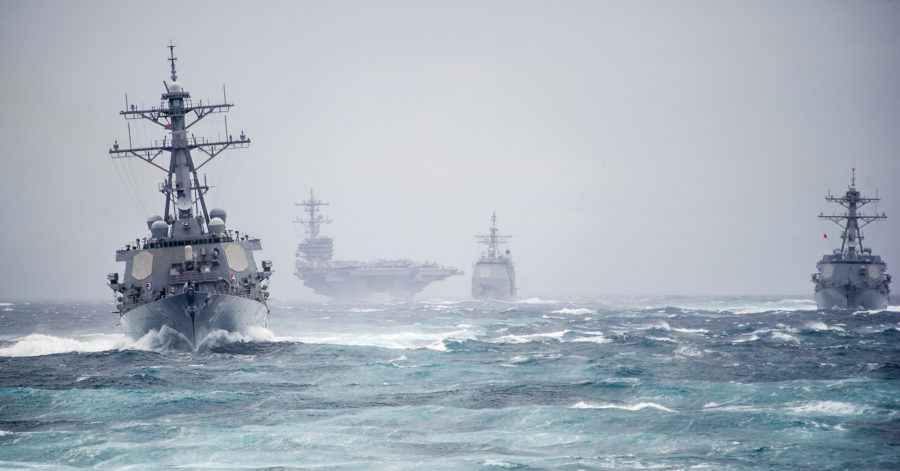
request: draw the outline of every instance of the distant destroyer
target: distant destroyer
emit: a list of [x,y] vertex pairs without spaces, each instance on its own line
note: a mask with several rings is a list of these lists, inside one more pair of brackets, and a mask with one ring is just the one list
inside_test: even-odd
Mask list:
[[339,302],[401,300],[411,298],[432,282],[442,280],[450,276],[463,274],[458,268],[440,266],[435,263],[418,263],[408,260],[345,261],[333,260],[333,239],[323,236],[320,232],[322,225],[332,222],[319,214],[319,207],[330,204],[316,199],[311,189],[309,200],[296,204],[303,207],[307,218],[294,220],[306,227],[306,237],[298,246],[296,251],[295,274],[304,284],[318,294],[329,297]]
[[879,201],[879,198],[863,198],[855,187],[855,168],[851,185],[842,197],[825,196],[828,202],[837,203],[847,209],[843,215],[828,215],[820,214],[819,218],[831,220],[843,228],[841,249],[835,249],[831,255],[825,255],[817,265],[817,273],[812,275],[812,280],[815,285],[815,299],[819,309],[843,308],[873,310],[886,308],[889,297],[889,285],[892,277],[886,273],[886,265],[878,255],[872,255],[871,248],[863,248],[861,228],[874,221],[886,218],[885,214],[861,215],[858,210],[867,203]]
[[517,292],[515,271],[510,249],[501,252],[501,245],[507,242],[512,236],[498,235],[498,230],[496,226],[496,213],[492,214],[492,224],[489,235],[481,236],[475,236],[479,243],[487,246],[487,251],[481,254],[480,258],[474,265],[472,277],[472,297],[477,300],[501,300],[508,301],[516,299]]
[[[136,157],[168,174],[159,189],[165,196],[164,216],[155,215],[146,219],[151,236],[135,240],[116,252],[116,261],[125,262],[124,276],[120,279],[118,273],[108,274],[109,285],[115,293],[122,328],[128,336],[138,339],[152,331],[171,330],[182,335],[195,350],[213,331],[239,332],[252,327],[265,327],[267,318],[267,281],[272,273],[270,261],[262,261],[262,271],[257,271],[252,252],[261,249],[260,240],[226,229],[226,212],[221,209],[208,210],[203,196],[210,188],[196,176],[198,170],[226,149],[247,147],[251,141],[242,133],[236,140],[231,136],[212,142],[188,134],[187,129],[211,113],[226,112],[232,104],[195,104],[176,80],[174,46],[170,44],[171,83],[166,84],[160,107],[144,109],[126,103],[126,110],[119,113],[127,119],[145,119],[165,129],[168,135],[150,147],[120,148],[117,141],[109,152],[112,158]],[[193,150],[201,151],[205,160],[196,166],[191,154]],[[168,162],[156,161],[164,152],[169,154]]]

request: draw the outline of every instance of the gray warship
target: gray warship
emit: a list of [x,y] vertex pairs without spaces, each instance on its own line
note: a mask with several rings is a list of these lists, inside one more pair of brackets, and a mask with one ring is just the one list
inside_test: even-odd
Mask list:
[[487,250],[481,254],[480,258],[474,265],[472,277],[472,297],[477,300],[492,300],[511,301],[516,299],[517,292],[515,272],[510,249],[501,252],[501,245],[507,242],[512,236],[498,235],[498,230],[496,226],[496,213],[492,214],[492,226],[488,235],[476,236],[478,242],[487,246]]
[[837,197],[826,195],[826,201],[839,204],[847,209],[842,215],[828,215],[820,214],[818,218],[832,220],[843,229],[840,249],[835,249],[832,254],[826,255],[817,263],[817,272],[812,275],[812,280],[815,285],[815,299],[819,309],[832,309],[837,308],[875,310],[886,308],[889,297],[889,285],[892,277],[886,273],[886,265],[879,256],[873,255],[870,248],[863,248],[861,228],[874,221],[886,218],[885,214],[864,215],[859,212],[860,208],[869,203],[879,201],[879,198],[866,198],[861,196],[855,185],[855,168],[850,186],[843,196]]
[[305,238],[296,249],[295,275],[308,287],[316,293],[340,302],[408,300],[433,282],[463,273],[458,268],[444,267],[432,262],[419,263],[404,259],[396,260],[352,261],[333,260],[333,239],[320,234],[322,225],[332,222],[319,214],[319,207],[330,204],[315,198],[311,189],[309,199],[295,205],[304,207],[306,218],[293,221],[305,226]]
[[[146,219],[150,237],[137,238],[116,252],[116,262],[125,262],[124,277],[112,272],[108,276],[108,284],[115,294],[117,311],[124,333],[137,340],[152,331],[172,330],[183,337],[195,350],[213,331],[240,332],[255,326],[265,327],[269,310],[266,303],[268,279],[272,273],[271,261],[262,261],[262,271],[257,269],[252,252],[261,249],[260,240],[226,228],[227,213],[221,209],[208,210],[204,197],[210,186],[198,178],[197,171],[228,148],[247,148],[250,142],[243,132],[235,139],[226,132],[227,138],[212,141],[189,135],[187,129],[211,113],[225,113],[232,105],[223,98],[223,104],[193,103],[188,92],[183,90],[177,80],[175,65],[174,44],[169,44],[172,83],[165,83],[160,106],[143,109],[126,103],[126,110],[119,113],[129,120],[147,120],[165,129],[165,138],[148,147],[120,147],[117,141],[109,151],[111,158],[136,157],[168,174],[158,190],[165,195],[164,216],[154,215]],[[203,161],[197,166],[190,153],[195,150],[203,153]],[[162,157],[166,152],[169,158],[167,163]]]

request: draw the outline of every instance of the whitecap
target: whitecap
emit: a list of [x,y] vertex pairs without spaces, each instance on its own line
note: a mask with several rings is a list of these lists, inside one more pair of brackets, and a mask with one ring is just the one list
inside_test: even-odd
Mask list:
[[208,347],[212,347],[235,343],[246,342],[268,342],[275,341],[276,337],[271,331],[264,327],[256,326],[243,331],[234,332],[230,332],[223,330],[217,330],[210,333],[203,341],[201,345]]
[[573,409],[617,409],[631,411],[638,411],[647,408],[651,408],[667,412],[676,413],[677,411],[668,408],[659,404],[651,402],[646,402],[630,405],[619,404],[599,403],[589,403],[581,401],[570,407]]
[[672,330],[680,333],[695,334],[705,334],[709,333],[709,330],[700,328],[698,329],[678,328],[674,328],[670,330]]
[[739,343],[750,342],[754,341],[759,340],[759,336],[755,333],[741,335],[731,340],[732,343]]
[[556,303],[556,301],[548,300],[544,300],[540,298],[536,297],[531,297],[533,298],[524,299],[526,300],[517,301],[517,303],[524,304],[552,304]]
[[789,334],[782,332],[776,331],[772,333],[772,338],[778,340],[795,342],[800,343],[800,340],[793,336]]
[[381,312],[382,310],[383,309],[373,308],[351,308],[350,307],[349,312],[360,313]]
[[805,326],[808,330],[823,331],[829,330],[829,327],[824,322],[820,321],[810,321],[805,324]]
[[596,314],[597,311],[586,308],[563,308],[556,310],[550,312],[553,314],[558,314],[579,315],[592,314]]
[[693,346],[685,345],[681,345],[675,349],[674,354],[676,355],[690,357],[698,357],[702,355],[702,352]]
[[77,352],[82,353],[88,353],[126,349],[132,345],[132,341],[120,334],[102,335],[93,335],[80,338],[69,338],[38,334],[31,334],[7,347],[0,348],[0,356],[9,357],[25,357]]
[[507,335],[496,338],[490,341],[492,343],[509,343],[511,344],[526,343],[540,339],[548,339],[561,340],[563,336],[572,331],[565,330],[567,331],[561,331],[549,333],[541,333],[522,335]]
[[835,401],[815,401],[796,406],[789,409],[793,413],[804,415],[812,414],[815,415],[827,415],[831,416],[840,415],[859,415],[867,411],[865,406],[850,403]]
[[667,331],[671,331],[672,330],[668,322],[660,320],[650,324],[646,324],[636,327],[636,330],[644,330],[659,329]]
[[383,348],[403,350],[413,350],[422,348],[439,351],[448,351],[444,342],[453,341],[475,340],[476,334],[467,329],[442,332],[317,332],[310,332],[303,335],[286,338],[286,340],[311,344],[345,345],[352,346],[369,346]]

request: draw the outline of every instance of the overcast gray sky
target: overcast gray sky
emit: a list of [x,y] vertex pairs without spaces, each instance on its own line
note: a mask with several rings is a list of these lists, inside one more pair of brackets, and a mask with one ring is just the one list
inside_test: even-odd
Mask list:
[[[866,240],[900,281],[900,1],[635,2],[573,1],[81,2],[0,0],[0,141],[2,216],[0,299],[55,298],[106,299],[105,274],[124,269],[114,261],[114,250],[147,233],[145,217],[162,211],[162,197],[153,191],[164,175],[138,162],[112,162],[107,152],[114,140],[128,141],[123,102],[156,106],[168,78],[167,43],[177,44],[179,81],[195,100],[217,101],[227,85],[229,131],[244,130],[253,141],[250,149],[227,152],[206,167],[212,185],[208,201],[229,211],[229,227],[259,236],[276,269],[271,291],[279,299],[318,299],[292,275],[297,207],[312,186],[325,201],[337,259],[412,258],[461,267],[467,275],[432,284],[421,297],[467,297],[476,246],[473,236],[487,231],[491,212],[497,211],[501,231],[511,234],[521,296],[648,294],[812,294],[811,272],[839,235],[835,225],[817,220],[827,191],[845,192],[854,166],[861,191],[874,196],[877,189],[888,222],[871,225]],[[155,127],[133,127],[135,145],[163,138]],[[209,138],[225,131],[218,116],[208,122]]]

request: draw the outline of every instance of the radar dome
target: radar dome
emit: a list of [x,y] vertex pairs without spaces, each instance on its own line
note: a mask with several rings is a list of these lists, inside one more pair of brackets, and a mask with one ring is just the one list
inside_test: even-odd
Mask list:
[[177,82],[172,82],[169,86],[169,93],[177,93],[182,91],[182,89],[179,83]]
[[159,215],[155,214],[148,217],[146,221],[148,229],[152,229],[152,226],[154,222],[158,221],[162,221],[164,219]]
[[225,232],[225,223],[220,217],[215,217],[210,220],[208,225],[210,233],[217,234]]
[[227,214],[225,210],[220,208],[214,208],[209,212],[209,216],[211,219],[215,218],[219,218],[224,222],[227,218]]
[[152,236],[155,238],[163,238],[168,235],[169,225],[165,221],[161,220],[157,220],[152,223],[150,228]]

